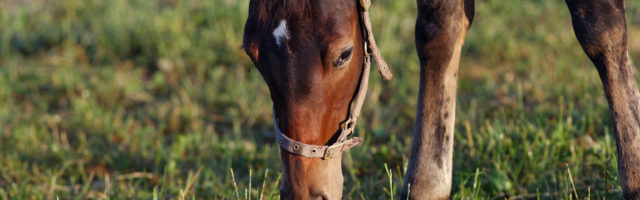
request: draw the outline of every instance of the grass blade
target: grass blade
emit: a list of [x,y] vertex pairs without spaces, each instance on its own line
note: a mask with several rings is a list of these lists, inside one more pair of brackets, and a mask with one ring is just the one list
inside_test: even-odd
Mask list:
[[389,170],[387,165],[388,164],[384,163],[385,171],[389,179],[389,187],[390,199],[393,200],[394,198],[394,192],[393,181],[393,177],[391,171],[392,170]]
[[259,200],[262,200],[263,196],[263,194],[265,187],[265,183],[267,182],[267,178],[269,170],[267,169],[266,169],[263,182],[261,192],[260,190]]
[[579,199],[579,197],[577,193],[577,191],[575,187],[575,186],[572,176],[571,172],[568,166],[567,165],[567,169],[570,180],[570,182],[572,186],[575,196],[576,199]]
[[230,170],[233,181],[234,190],[236,195],[236,199],[240,199],[239,196],[238,188],[237,185],[237,181],[236,183],[234,172],[232,168],[230,168]]

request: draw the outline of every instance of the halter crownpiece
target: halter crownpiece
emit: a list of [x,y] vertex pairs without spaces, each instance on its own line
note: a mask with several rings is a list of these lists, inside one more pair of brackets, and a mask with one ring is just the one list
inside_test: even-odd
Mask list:
[[363,34],[365,38],[365,42],[369,44],[370,49],[376,62],[378,70],[384,80],[391,80],[393,76],[387,64],[381,54],[378,48],[372,31],[369,13],[370,0],[359,0],[361,8],[360,13],[361,22],[364,26]]
[[285,135],[279,128],[274,108],[273,112],[274,124],[276,135],[276,139],[281,148],[291,153],[305,157],[314,158],[330,159],[335,157],[343,151],[346,151],[353,147],[362,143],[362,138],[358,137],[347,138],[354,133],[356,123],[361,111],[366,95],[368,84],[368,80],[371,62],[371,54],[376,61],[379,73],[386,80],[390,80],[393,76],[387,64],[384,60],[379,51],[376,44],[371,27],[368,11],[370,4],[370,0],[359,0],[360,6],[359,10],[360,14],[360,20],[362,27],[362,31],[364,42],[364,62],[363,70],[355,96],[352,102],[353,106],[348,115],[348,118],[340,125],[340,132],[336,142],[331,145],[317,145],[307,144],[293,140]]

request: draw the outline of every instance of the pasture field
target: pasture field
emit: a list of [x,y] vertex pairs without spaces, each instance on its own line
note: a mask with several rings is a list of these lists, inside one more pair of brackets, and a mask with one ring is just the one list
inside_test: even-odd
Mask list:
[[[260,75],[240,48],[249,0],[1,0],[0,5],[0,199],[277,199],[281,167],[278,147],[274,140],[269,92]],[[459,72],[452,198],[457,199],[618,199],[622,198],[617,175],[615,140],[611,132],[609,112],[597,73],[574,37],[568,10],[561,0],[477,0],[475,20],[466,38]],[[408,157],[416,108],[419,66],[414,44],[415,1],[373,0],[371,17],[378,44],[395,75],[392,81],[382,81],[378,73],[372,73],[368,96],[358,126],[358,134],[365,137],[364,144],[349,151],[343,158],[345,181],[344,195],[346,199],[390,199],[399,191]],[[640,1],[627,1],[630,57],[640,63]]]

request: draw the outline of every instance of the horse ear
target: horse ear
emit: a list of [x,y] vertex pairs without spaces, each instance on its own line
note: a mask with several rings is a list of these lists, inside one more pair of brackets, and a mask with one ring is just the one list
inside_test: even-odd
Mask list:
[[249,14],[245,26],[244,30],[243,39],[242,49],[244,49],[247,54],[252,60],[254,64],[258,62],[259,54],[259,38],[261,38],[256,35],[256,31],[258,27],[258,15],[255,3],[257,1],[251,1],[249,8]]

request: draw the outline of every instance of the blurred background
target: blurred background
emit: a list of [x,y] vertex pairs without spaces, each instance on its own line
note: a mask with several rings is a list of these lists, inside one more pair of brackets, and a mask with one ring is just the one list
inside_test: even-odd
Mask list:
[[[274,142],[270,93],[258,72],[240,48],[249,0],[1,0],[0,5],[0,199],[277,199],[281,167],[278,147]],[[477,0],[475,20],[467,36],[460,65],[455,136],[453,199],[551,198],[556,199],[589,198],[622,198],[617,173],[615,141],[611,133],[609,113],[597,73],[575,39],[568,11],[562,0]],[[416,108],[419,66],[414,46],[415,1],[374,0],[372,4],[371,18],[378,43],[395,76],[392,81],[382,81],[377,73],[372,73],[369,91],[357,132],[365,138],[365,144],[351,150],[343,157],[345,181],[344,197],[348,199],[388,199],[399,191],[408,157]],[[640,1],[627,1],[630,55],[634,61],[640,61]]]

